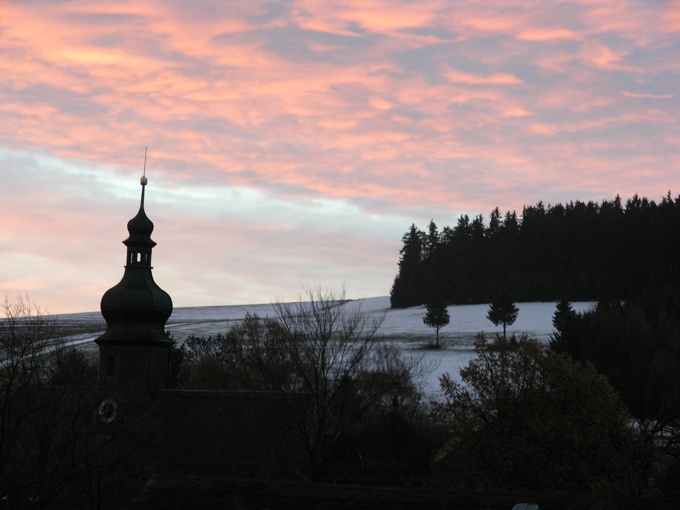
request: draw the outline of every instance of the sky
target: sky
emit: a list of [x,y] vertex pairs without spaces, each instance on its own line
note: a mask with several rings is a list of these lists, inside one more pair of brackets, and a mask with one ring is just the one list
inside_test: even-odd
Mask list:
[[412,223],[424,230],[431,219],[440,227],[453,226],[461,214],[488,216],[493,209],[522,211],[522,206],[632,197],[635,193],[658,201],[669,192],[680,196],[680,1],[572,0],[443,0],[243,1],[136,0],[132,1],[0,0],[0,292],[11,299],[24,293],[49,313],[97,311],[102,294],[120,281],[124,270],[126,223],[138,211],[147,146],[145,211],[155,225],[154,278],[178,307],[259,303],[296,299],[308,288],[345,288],[350,299],[388,295],[397,270],[401,238]]

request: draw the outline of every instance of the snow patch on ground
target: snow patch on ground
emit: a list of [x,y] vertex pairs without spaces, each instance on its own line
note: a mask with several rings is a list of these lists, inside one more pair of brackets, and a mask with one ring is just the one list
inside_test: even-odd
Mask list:
[[[502,334],[502,327],[495,327],[486,317],[489,305],[454,305],[447,307],[450,317],[450,324],[440,330],[441,349],[429,349],[428,344],[435,341],[435,331],[424,324],[422,319],[425,314],[425,306],[397,309],[390,309],[389,297],[373,297],[354,301],[348,306],[359,306],[362,312],[384,314],[384,318],[379,331],[384,340],[401,350],[422,354],[426,362],[437,366],[425,382],[426,392],[437,394],[439,376],[447,372],[458,379],[460,369],[466,366],[474,357],[474,338],[482,331],[490,340],[497,333]],[[205,336],[225,333],[233,323],[242,320],[248,313],[271,317],[276,316],[273,304],[254,304],[250,305],[175,308],[167,324],[167,329],[176,340],[182,341],[189,335]],[[516,303],[519,313],[516,322],[507,328],[508,335],[525,334],[547,344],[553,331],[552,320],[555,309],[555,302],[535,303]],[[76,324],[87,323],[101,325],[101,332],[78,336],[74,343],[85,345],[89,344],[104,331],[105,324],[99,312],[59,315],[60,320]],[[595,304],[591,302],[576,302],[571,305],[576,312],[588,311]]]

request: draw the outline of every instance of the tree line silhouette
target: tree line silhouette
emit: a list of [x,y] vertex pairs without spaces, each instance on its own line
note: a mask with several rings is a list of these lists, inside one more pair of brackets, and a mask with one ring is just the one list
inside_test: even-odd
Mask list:
[[454,227],[446,226],[440,230],[432,219],[424,232],[413,223],[402,238],[398,270],[390,294],[392,308],[414,306],[427,303],[431,295],[441,295],[450,304],[489,303],[498,289],[506,289],[515,301],[555,301],[567,295],[571,301],[620,299],[640,293],[643,289],[675,285],[680,281],[680,196],[672,198],[670,192],[658,202],[634,195],[623,204],[619,196],[601,203],[574,201],[565,204],[524,206],[520,217],[514,210],[503,215],[497,207],[492,211],[487,224],[481,214],[471,219],[467,214],[461,215]]

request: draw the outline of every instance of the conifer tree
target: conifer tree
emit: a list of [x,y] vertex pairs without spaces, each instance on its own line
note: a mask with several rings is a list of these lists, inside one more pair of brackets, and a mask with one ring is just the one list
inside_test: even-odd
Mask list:
[[423,282],[423,270],[422,266],[423,254],[423,233],[413,223],[409,229],[402,238],[403,246],[400,251],[399,272],[394,281],[390,294],[391,305],[393,308],[414,306],[422,304],[421,295],[421,289]]
[[515,305],[508,291],[504,286],[495,293],[493,300],[490,305],[487,315],[487,319],[491,321],[496,326],[503,325],[503,335],[505,341],[506,339],[506,329],[507,325],[512,325],[515,321],[518,315],[519,310]]
[[572,307],[571,302],[567,298],[563,297],[556,305],[555,311],[553,315],[552,322],[553,326],[557,332],[563,332],[570,322],[575,318],[576,314]]
[[436,329],[436,347],[439,348],[439,332],[440,328],[445,326],[449,323],[450,319],[445,300],[441,298],[441,293],[437,293],[435,297],[428,302],[426,315],[423,318],[423,322],[428,326]]
[[439,238],[440,236],[437,227],[433,219],[431,220],[428,226],[428,230],[427,234],[423,236],[424,244],[423,248],[424,254],[424,261],[428,263],[432,261],[435,252],[440,242]]
[[555,329],[550,336],[550,346],[552,350],[558,353],[566,353],[577,360],[584,360],[581,350],[578,335],[575,334],[578,315],[573,309],[571,303],[567,298],[563,297],[556,305],[555,311],[553,315],[552,322]]
[[646,287],[662,288],[669,284],[680,286],[680,197],[674,197],[668,192],[659,203],[636,195],[626,201],[619,197],[599,203],[576,201],[550,206],[540,201],[535,205],[523,207],[520,218],[513,210],[502,215],[499,207],[493,210],[485,227],[482,216],[461,215],[455,225],[438,228],[433,220],[423,232],[413,224],[402,239],[404,244],[400,253],[398,274],[391,292],[393,308],[425,304],[429,286],[440,284],[447,302],[454,304],[490,302],[496,282],[503,282],[516,301],[542,301],[557,300],[565,293],[575,300],[588,301],[620,299],[639,294]]

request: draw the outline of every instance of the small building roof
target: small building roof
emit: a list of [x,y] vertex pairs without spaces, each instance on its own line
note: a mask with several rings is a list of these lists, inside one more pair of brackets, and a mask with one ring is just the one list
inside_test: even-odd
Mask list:
[[256,480],[185,475],[155,474],[134,500],[130,508],[135,510],[156,509],[183,509],[216,508],[231,510],[277,509],[338,510],[376,509],[387,510],[512,510],[517,504],[528,503],[538,505],[539,510],[675,510],[680,507],[680,499],[639,499],[558,494],[525,493],[467,493],[438,489],[334,485],[286,481]]

